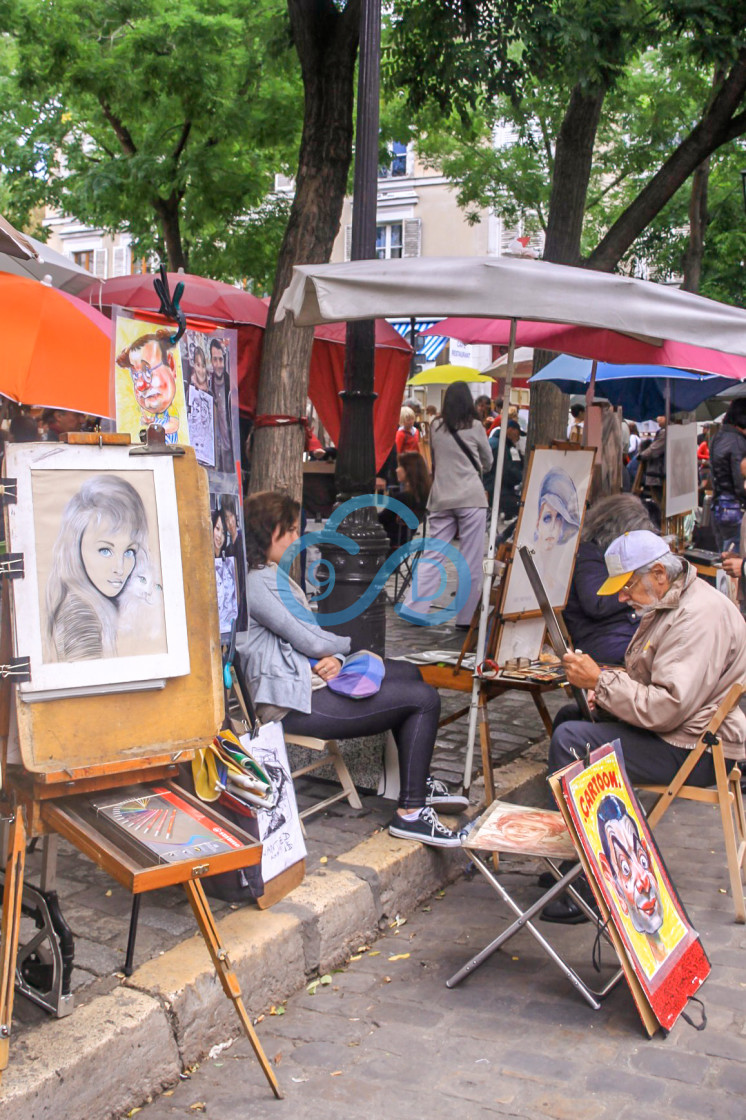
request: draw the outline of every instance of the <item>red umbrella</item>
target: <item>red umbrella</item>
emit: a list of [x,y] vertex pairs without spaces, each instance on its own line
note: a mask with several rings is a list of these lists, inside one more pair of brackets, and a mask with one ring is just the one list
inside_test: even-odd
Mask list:
[[[267,310],[263,301],[249,293],[226,283],[190,274],[169,272],[167,276],[172,293],[179,282],[184,282],[184,291],[180,305],[186,315],[233,324],[249,324],[265,327]],[[114,305],[143,310],[159,311],[160,302],[154,288],[152,274],[132,274],[92,284],[79,296],[105,312]]]
[[[517,324],[516,345],[533,347],[614,364],[654,364],[737,379],[746,379],[746,359],[732,354],[672,341],[665,341],[659,346],[607,329],[520,320]],[[509,346],[510,319],[450,318],[440,321],[422,334],[454,338],[465,343]]]
[[[186,315],[216,322],[237,329],[239,406],[242,415],[255,416],[263,334],[268,314],[268,302],[226,283],[188,274],[171,272],[168,276],[171,292],[180,281],[185,285],[180,305]],[[376,322],[376,351],[374,423],[377,468],[382,465],[393,443],[406,379],[410,370],[411,347],[384,319]],[[333,441],[338,441],[342,407],[337,393],[342,390],[346,325],[333,323],[316,328],[309,375],[309,395]],[[110,315],[112,305],[145,311],[159,311],[160,301],[154,290],[152,274],[137,274],[94,283],[80,296]]]

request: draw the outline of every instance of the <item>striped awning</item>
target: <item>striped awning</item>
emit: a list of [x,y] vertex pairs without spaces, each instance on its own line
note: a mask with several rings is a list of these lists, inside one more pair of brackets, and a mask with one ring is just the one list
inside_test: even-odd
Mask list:
[[[417,348],[417,356],[428,362],[433,362],[438,356],[449,341],[447,337],[433,335],[425,337],[422,341],[422,346]],[[388,321],[400,335],[410,341],[411,325],[411,319],[389,319]],[[416,319],[416,330],[418,334],[435,325],[439,320],[432,320]]]

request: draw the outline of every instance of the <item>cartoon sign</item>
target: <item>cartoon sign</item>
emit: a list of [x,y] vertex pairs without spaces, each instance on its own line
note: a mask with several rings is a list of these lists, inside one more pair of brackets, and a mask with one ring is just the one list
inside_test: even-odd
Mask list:
[[579,762],[560,772],[561,790],[587,860],[594,892],[604,903],[651,1008],[662,1026],[669,1030],[692,994],[698,989],[710,971],[709,962],[679,900],[624,769],[622,757],[613,743],[591,752],[589,766]]

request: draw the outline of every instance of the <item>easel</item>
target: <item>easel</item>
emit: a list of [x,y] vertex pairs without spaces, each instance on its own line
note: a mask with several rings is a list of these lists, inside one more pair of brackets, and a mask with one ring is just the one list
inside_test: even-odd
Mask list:
[[[481,603],[476,609],[455,666],[421,666],[423,679],[433,687],[472,694],[475,684],[478,690],[477,701],[477,722],[487,805],[491,804],[495,797],[489,726],[487,716],[487,706],[490,701],[510,691],[518,691],[530,696],[549,736],[552,731],[552,721],[544,701],[544,694],[563,687],[563,680],[539,681],[508,679],[489,679],[479,674],[480,666],[476,665],[473,673],[461,667],[464,657],[474,649],[482,610]],[[501,544],[496,554],[496,560],[504,565],[499,577],[493,579],[489,594],[484,650],[484,663],[497,661],[504,624],[518,617],[525,619],[541,619],[541,613],[538,609],[524,612],[519,616],[505,611],[510,567],[516,560],[516,544],[519,537],[534,454],[538,449],[533,450],[527,464],[519,517],[515,530],[513,545]],[[576,452],[581,450],[578,445],[562,441],[552,441],[551,450]],[[471,704],[442,720],[439,726],[444,726],[462,717],[471,711]],[[471,775],[468,760],[463,785],[468,789]]]
[[[0,660],[4,665],[0,695],[0,759],[5,785],[1,814],[9,823],[0,948],[0,1076],[8,1062],[27,838],[60,833],[135,895],[179,882],[184,888],[226,996],[232,1003],[275,1097],[283,1096],[244,1006],[241,992],[199,878],[259,861],[262,847],[232,824],[228,829],[243,842],[240,849],[166,864],[140,859],[124,844],[120,847],[80,811],[82,795],[141,782],[165,782],[176,775],[178,762],[188,761],[199,746],[211,739],[222,722],[224,707],[207,479],[190,448],[173,458],[180,538],[190,665],[189,674],[168,679],[162,690],[63,698],[30,704],[19,699],[14,685],[7,580],[4,581]],[[71,436],[69,442],[121,448],[122,469],[126,469],[128,436]],[[17,730],[22,765],[6,765],[13,687],[16,691]],[[201,802],[194,802],[205,816],[225,825],[222,818]],[[131,449],[136,454],[167,454],[163,446]]]

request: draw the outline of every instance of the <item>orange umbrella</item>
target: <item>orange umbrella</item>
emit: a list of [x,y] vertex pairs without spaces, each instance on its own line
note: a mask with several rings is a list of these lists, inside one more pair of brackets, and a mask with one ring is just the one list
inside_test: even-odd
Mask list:
[[0,272],[0,347],[3,351],[0,366],[0,394],[14,401],[28,405],[64,409],[101,416],[110,414],[111,322],[93,308],[74,297],[37,281]]

